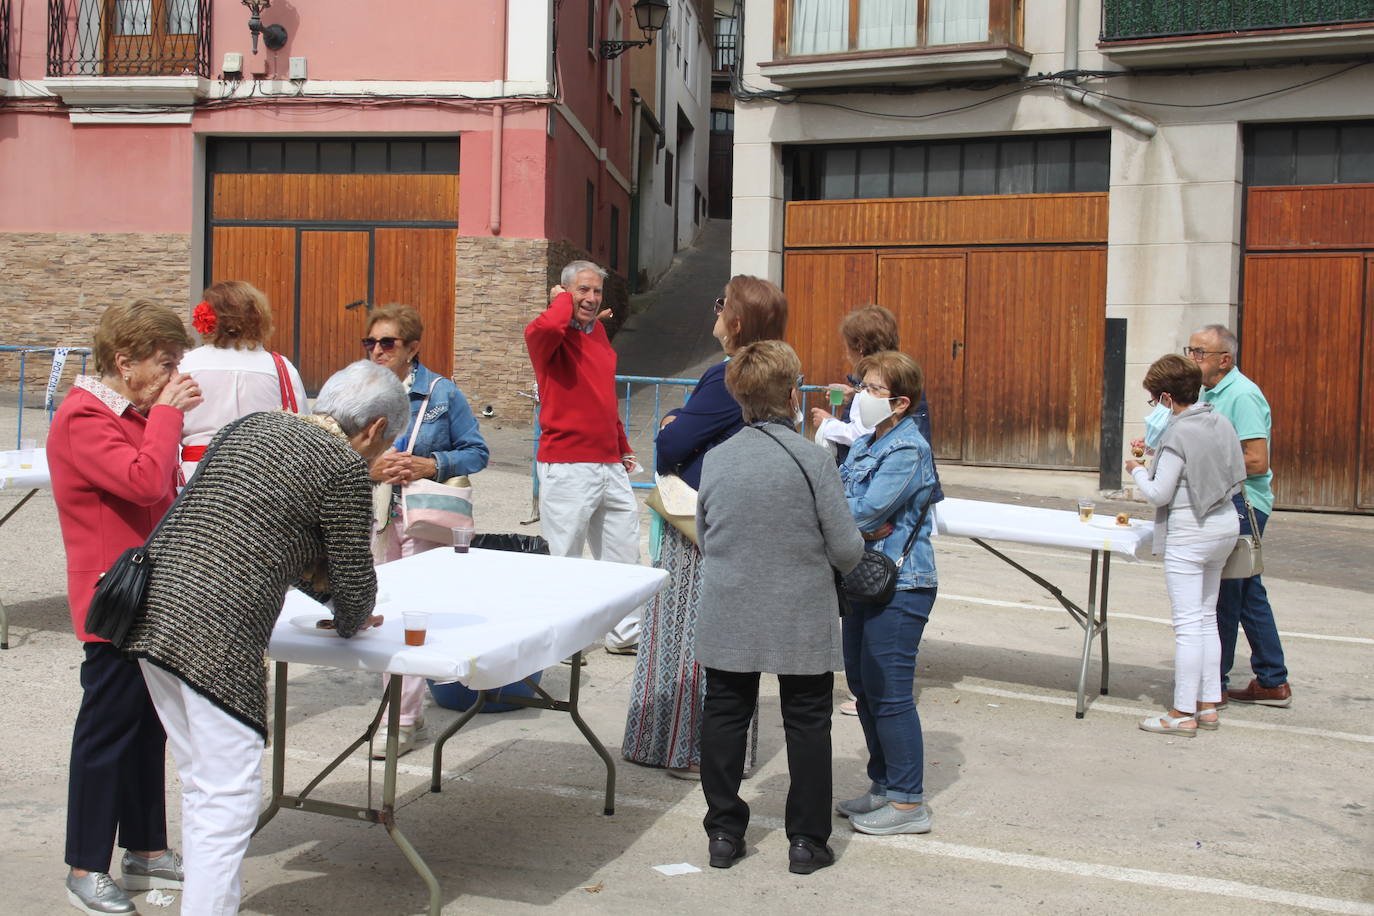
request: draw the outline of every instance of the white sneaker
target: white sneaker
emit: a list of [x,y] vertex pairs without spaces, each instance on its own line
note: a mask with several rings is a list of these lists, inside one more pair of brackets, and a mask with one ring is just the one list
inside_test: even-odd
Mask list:
[[[419,742],[428,736],[425,723],[421,721],[411,725],[399,725],[397,757],[403,756],[416,748]],[[372,746],[372,758],[378,760],[386,759],[386,753],[389,731],[383,727],[375,734]]]

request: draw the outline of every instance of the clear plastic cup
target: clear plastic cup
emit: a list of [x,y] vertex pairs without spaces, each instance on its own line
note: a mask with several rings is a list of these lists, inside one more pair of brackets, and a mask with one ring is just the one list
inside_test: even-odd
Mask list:
[[1093,517],[1095,506],[1094,501],[1084,498],[1078,500],[1079,522],[1090,523]]
[[19,465],[21,469],[31,469],[33,466],[37,444],[36,439],[22,439],[20,442],[19,455]]
[[475,526],[467,525],[469,526],[457,526],[452,529],[454,549],[456,553],[463,554],[468,554],[475,532]]
[[412,612],[403,612],[403,623],[405,635],[405,644],[411,646],[420,646],[425,645],[430,614],[426,612]]

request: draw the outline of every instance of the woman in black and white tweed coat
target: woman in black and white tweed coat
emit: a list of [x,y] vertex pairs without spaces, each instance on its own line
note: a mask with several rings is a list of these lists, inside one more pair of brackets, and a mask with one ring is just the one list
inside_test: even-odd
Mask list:
[[332,593],[337,634],[345,638],[381,620],[372,616],[377,588],[370,547],[372,506],[368,464],[387,449],[410,415],[407,394],[392,372],[362,360],[333,375],[322,388],[311,417],[275,412],[250,414],[218,433],[187,489],[148,546],[152,569],[145,607],[122,648],[140,659],[148,688],[163,724],[183,783],[184,913],[236,914],[241,893],[238,873],[260,806],[261,756],[266,727],[265,650],[289,586],[314,582],[313,594]]

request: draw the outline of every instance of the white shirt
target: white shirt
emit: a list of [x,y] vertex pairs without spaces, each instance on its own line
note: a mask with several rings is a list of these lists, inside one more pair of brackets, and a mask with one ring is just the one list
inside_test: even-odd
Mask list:
[[817,431],[818,440],[822,439],[839,445],[850,446],[859,438],[873,432],[873,428],[865,426],[859,418],[857,407],[857,398],[850,399],[849,418],[847,422],[836,418],[827,419],[822,422]]
[[[183,430],[182,446],[205,446],[224,425],[253,412],[282,409],[282,397],[274,361],[269,351],[257,346],[242,349],[218,348],[206,345],[192,350],[183,357],[178,370],[193,377],[202,390],[204,402],[186,414]],[[295,367],[284,359],[287,375],[295,395],[298,412],[306,412],[307,406],[303,383]],[[195,470],[196,462],[183,462],[183,471],[188,479]]]

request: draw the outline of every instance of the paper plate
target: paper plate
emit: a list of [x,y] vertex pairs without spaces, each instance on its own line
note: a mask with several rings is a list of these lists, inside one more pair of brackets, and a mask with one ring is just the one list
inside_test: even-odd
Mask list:
[[1090,524],[1095,527],[1107,530],[1120,531],[1125,531],[1134,528],[1138,528],[1144,524],[1142,520],[1134,518],[1130,518],[1130,524],[1127,526],[1118,525],[1115,520],[1115,516],[1109,517],[1105,517],[1095,516]]
[[[318,636],[339,638],[333,629],[320,629],[315,626],[316,622],[328,615],[318,614],[307,614],[294,617],[289,620],[291,626]],[[354,639],[367,635],[371,630],[360,630],[354,635]]]

